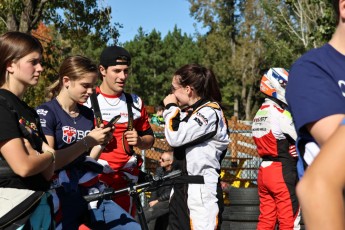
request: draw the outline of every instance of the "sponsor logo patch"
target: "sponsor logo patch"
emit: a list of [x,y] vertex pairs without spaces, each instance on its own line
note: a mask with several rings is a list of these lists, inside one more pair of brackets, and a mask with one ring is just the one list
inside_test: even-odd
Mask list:
[[46,119],[40,119],[40,122],[42,127],[46,127]]
[[194,121],[196,121],[200,127],[201,126],[204,124],[196,117],[195,116]]
[[40,116],[41,115],[46,116],[48,112],[48,110],[40,109],[38,109],[37,112]]
[[197,116],[199,120],[200,119],[204,124],[208,124],[208,119],[202,114],[198,112],[196,114],[196,118]]

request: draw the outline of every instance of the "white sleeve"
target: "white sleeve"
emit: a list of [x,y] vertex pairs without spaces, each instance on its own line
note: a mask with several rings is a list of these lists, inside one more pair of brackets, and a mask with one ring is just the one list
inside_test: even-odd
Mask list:
[[185,119],[181,120],[181,110],[177,106],[173,106],[164,111],[163,115],[166,122],[165,129],[165,135],[168,142],[172,147],[177,147],[185,145],[191,143],[200,141],[204,139],[212,137],[217,131],[217,125],[218,118],[216,112],[212,108],[208,107],[204,107],[192,114],[188,120]]

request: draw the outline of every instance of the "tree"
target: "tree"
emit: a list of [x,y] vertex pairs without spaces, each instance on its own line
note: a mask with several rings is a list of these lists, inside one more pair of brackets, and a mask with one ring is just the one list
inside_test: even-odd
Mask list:
[[133,41],[124,44],[124,46],[130,53],[132,57],[131,72],[131,76],[128,81],[127,87],[128,91],[137,93],[142,97],[147,104],[152,104],[156,99],[158,90],[158,86],[160,75],[159,69],[162,64],[163,60],[163,56],[161,55],[162,49],[162,43],[161,34],[155,30],[148,34],[144,34],[143,28],[140,27],[138,31],[138,35],[135,36]]
[[[241,15],[246,3],[241,3],[237,1],[231,0],[205,1],[207,0],[188,0],[191,4],[191,13],[198,21],[203,23],[205,27],[210,28],[209,32],[203,37],[199,37],[199,43],[203,50],[203,64],[214,70],[220,84],[223,97],[223,103],[227,116],[232,114],[241,118],[248,119],[250,112],[250,101],[252,97],[253,91],[251,87],[252,79],[249,73],[255,72],[255,60],[255,49],[252,49],[251,43],[255,44],[254,28],[251,26],[244,28],[248,31],[243,31],[241,26],[247,21]],[[247,108],[242,110],[243,106]]]
[[[0,3],[1,11],[0,15],[1,21],[5,24],[5,28],[9,31],[20,31],[25,33],[29,33],[33,29],[37,27],[38,23],[42,17],[42,13],[48,0],[39,0],[41,1],[33,0],[2,0]],[[1,28],[4,29],[4,27]]]
[[318,46],[327,40],[332,33],[333,26],[331,9],[327,0],[289,0],[285,1],[253,0],[242,1],[230,0],[217,0],[213,1],[201,0],[189,0],[191,15],[198,21],[203,23],[204,27],[210,28],[207,34],[198,38],[199,46],[203,51],[203,63],[213,69],[217,76],[222,87],[223,101],[228,115],[234,115],[242,119],[251,120],[257,108],[262,96],[259,90],[259,84],[262,74],[270,67],[283,67],[289,69],[294,60],[308,49]]
[[200,54],[199,49],[193,39],[185,34],[182,34],[180,29],[175,26],[174,30],[170,32],[162,39],[160,33],[153,29],[150,33],[145,33],[142,27],[139,28],[138,32],[133,41],[127,42],[123,46],[132,54],[131,76],[129,77],[126,90],[130,92],[136,93],[142,97],[146,104],[151,105],[157,105],[162,103],[162,99],[170,92],[172,77],[175,70],[185,64],[190,63],[198,63],[200,59]]
[[[97,60],[102,49],[108,44],[115,44],[119,35],[117,28],[122,26],[117,23],[113,24],[110,22],[111,18],[111,7],[99,7],[96,0],[56,0],[52,1],[44,0],[0,0],[0,28],[1,32],[10,31],[20,31],[26,33],[32,33],[40,39],[42,43],[47,43],[45,46],[45,53],[44,57],[51,57],[43,61],[46,70],[41,79],[49,82],[44,84],[45,85],[56,79],[56,75],[51,74],[57,71],[60,61],[69,55],[79,54]],[[37,87],[34,91],[30,91],[26,100],[30,105],[34,106],[41,102],[45,98],[41,96],[45,93],[38,90],[44,91],[44,88]],[[43,35],[37,30],[40,22],[50,29]],[[48,33],[50,38],[46,40]],[[39,98],[31,98],[33,96]]]
[[40,104],[45,101],[46,95],[46,88],[49,84],[57,79],[57,74],[58,70],[57,68],[59,65],[61,57],[61,52],[53,42],[54,33],[53,33],[52,29],[46,26],[42,23],[40,23],[36,30],[31,30],[32,34],[40,40],[45,51],[43,54],[43,58],[42,65],[45,69],[44,74],[41,75],[37,86],[28,89],[23,99],[31,106],[34,107]]
[[271,0],[262,0],[262,4],[265,12],[272,22],[271,26],[275,28],[277,32],[288,34],[290,39],[296,41],[295,44],[299,44],[303,52],[311,48],[318,47],[330,39],[334,29],[334,22],[333,11],[331,5],[331,1],[327,0],[289,0],[285,1]]
[[86,37],[90,36],[91,40],[93,41],[94,47],[104,46],[106,44],[110,42],[114,44],[117,43],[117,39],[119,35],[117,27],[121,27],[121,25],[117,23],[111,24],[111,7],[99,7],[97,0],[56,0],[54,1],[50,1],[47,5],[47,11],[45,11],[44,18],[45,23],[54,25],[64,39],[70,39],[72,47],[80,47],[82,50],[84,44],[80,42]]
[[25,33],[29,33],[34,29],[36,29],[40,21],[42,21],[47,25],[52,24],[61,34],[64,39],[69,39],[73,40],[73,44],[78,46],[83,44],[78,43],[84,36],[92,35],[96,46],[105,44],[111,40],[117,43],[118,31],[116,26],[122,26],[117,23],[111,26],[111,7],[98,8],[97,0],[56,0],[52,1],[44,0],[1,0],[0,5],[1,11],[0,16],[1,22],[5,24],[6,30],[11,31],[20,31]]

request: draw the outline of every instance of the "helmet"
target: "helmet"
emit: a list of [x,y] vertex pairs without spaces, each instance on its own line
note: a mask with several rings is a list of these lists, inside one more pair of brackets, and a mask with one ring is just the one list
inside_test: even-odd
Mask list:
[[260,91],[269,96],[275,98],[284,103],[287,104],[285,97],[285,90],[288,80],[288,74],[289,76],[288,70],[287,70],[283,68],[270,68],[263,76],[261,80],[260,87]]

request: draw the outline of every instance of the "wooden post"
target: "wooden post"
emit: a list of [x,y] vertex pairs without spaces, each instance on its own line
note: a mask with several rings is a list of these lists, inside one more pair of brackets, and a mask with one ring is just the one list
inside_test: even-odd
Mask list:
[[[238,148],[237,144],[238,138],[238,134],[236,132],[232,132],[230,135],[231,145],[230,144],[231,154],[231,161],[237,163],[237,158],[236,160],[238,153]],[[231,120],[230,128],[231,126],[231,130],[236,131],[237,131],[237,118],[236,116],[232,116],[230,122]]]

